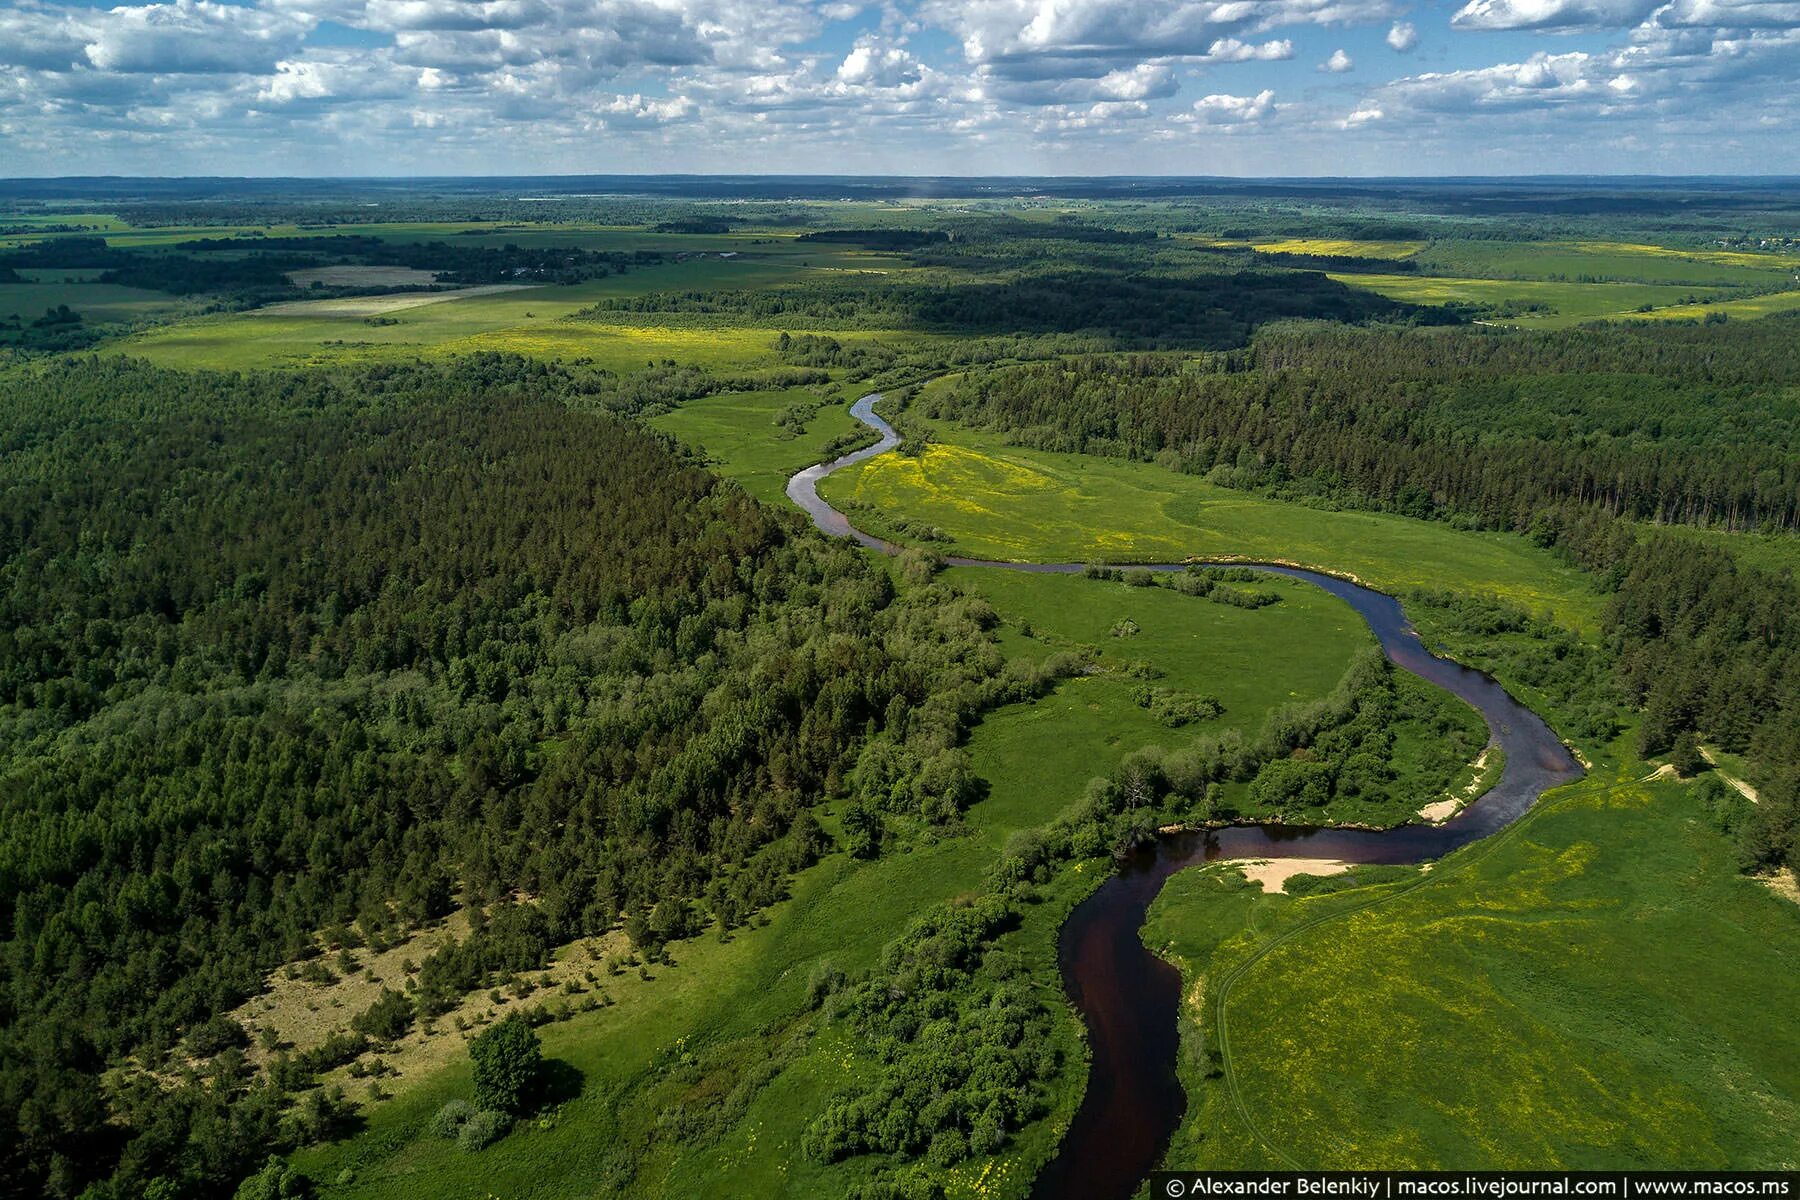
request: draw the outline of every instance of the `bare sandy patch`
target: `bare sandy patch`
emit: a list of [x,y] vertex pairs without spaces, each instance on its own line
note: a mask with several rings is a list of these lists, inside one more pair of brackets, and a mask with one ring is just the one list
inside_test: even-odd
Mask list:
[[1285,893],[1286,883],[1290,878],[1300,875],[1325,876],[1342,873],[1350,869],[1352,864],[1339,860],[1295,858],[1244,860],[1238,864],[1246,878],[1261,885],[1265,892]]
[[494,284],[432,292],[410,292],[387,295],[333,299],[290,301],[270,305],[254,310],[254,314],[333,317],[365,317],[449,301],[527,289],[541,285],[519,284]]
[[1418,816],[1424,820],[1435,825],[1443,823],[1456,814],[1462,803],[1455,797],[1448,797],[1418,809]]
[[1204,1008],[1206,992],[1205,985],[1205,976],[1197,978],[1185,997],[1186,1003],[1192,1011],[1196,1019],[1201,1019],[1204,1012]]
[[316,282],[324,286],[341,287],[396,287],[430,285],[436,282],[436,272],[417,268],[388,265],[351,265],[345,264],[313,268],[289,272],[288,279],[296,286],[307,287]]
[[1444,823],[1486,790],[1484,784],[1492,785],[1486,778],[1486,770],[1495,752],[1495,744],[1490,742],[1470,765],[1473,775],[1469,782],[1457,791],[1421,808],[1417,814],[1421,819],[1435,825]]
[[[266,989],[230,1014],[253,1035],[247,1058],[261,1067],[273,1056],[257,1035],[265,1028],[273,1030],[282,1050],[305,1051],[350,1030],[352,1019],[373,1004],[386,987],[404,993],[418,963],[441,946],[468,937],[467,914],[458,912],[437,925],[417,932],[380,953],[365,948],[350,951],[355,969],[345,971],[336,950],[317,959],[336,977],[331,983],[315,982],[283,966],[270,974]],[[426,1076],[462,1057],[468,1038],[515,1008],[542,1005],[554,1015],[579,1011],[585,1004],[607,1002],[608,992],[630,976],[609,973],[608,960],[624,961],[631,948],[622,930],[559,947],[547,969],[520,973],[520,990],[509,985],[472,992],[447,1014],[418,1018],[406,1036],[363,1054],[363,1063],[381,1060],[381,1086],[390,1092],[397,1083]],[[351,1084],[347,1067],[326,1074],[328,1080]],[[352,1098],[362,1099],[360,1089],[350,1088]]]
[[1771,873],[1756,878],[1776,894],[1796,904],[1800,904],[1800,881],[1792,868],[1783,868]]

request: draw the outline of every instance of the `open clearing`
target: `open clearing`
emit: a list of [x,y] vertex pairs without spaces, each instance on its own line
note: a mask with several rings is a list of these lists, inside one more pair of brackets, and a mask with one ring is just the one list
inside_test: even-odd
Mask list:
[[1659,309],[1646,314],[1632,314],[1635,318],[1655,320],[1702,320],[1715,313],[1734,319],[1751,319],[1800,309],[1800,290],[1796,290],[1757,296],[1719,300],[1709,304],[1682,304]]
[[491,285],[514,290],[429,294],[446,298],[397,310],[395,324],[368,325],[364,316],[328,306],[360,303],[356,300],[297,302],[321,306],[277,313],[262,310],[189,320],[113,344],[108,348],[169,366],[238,369],[266,366],[298,367],[504,349],[539,356],[591,357],[618,368],[641,367],[647,359],[675,358],[698,366],[733,366],[771,356],[775,331],[758,328],[734,337],[731,330],[681,328],[654,335],[646,331],[659,324],[653,314],[611,313],[618,321],[557,322],[601,300],[669,289],[761,286],[791,278],[803,268],[793,263],[747,258],[724,260],[714,257],[670,262],[572,285]]
[[939,527],[950,539],[945,548],[967,556],[1019,561],[1165,562],[1206,556],[1281,561],[1348,574],[1385,591],[1448,587],[1500,597],[1534,612],[1549,610],[1559,620],[1586,633],[1598,627],[1601,600],[1578,571],[1513,535],[1457,531],[1443,524],[1378,513],[1320,510],[1228,489],[1149,464],[1012,447],[977,431],[943,426],[919,458],[886,455],[833,475],[820,488],[821,494],[873,533],[890,528],[901,517]]
[[1421,269],[1435,274],[1505,280],[1769,287],[1790,279],[1797,263],[1789,256],[1728,251],[1671,248],[1644,244],[1595,241],[1571,242],[1516,242],[1473,240],[1436,241],[1417,256]]
[[[713,468],[767,503],[785,503],[786,480],[795,472],[820,460],[828,442],[864,428],[841,402],[823,401],[805,388],[778,391],[718,393],[687,402],[649,422],[688,445],[704,449]],[[791,407],[810,408],[817,405],[818,409],[804,424],[805,433],[795,436],[776,423],[776,418]]]

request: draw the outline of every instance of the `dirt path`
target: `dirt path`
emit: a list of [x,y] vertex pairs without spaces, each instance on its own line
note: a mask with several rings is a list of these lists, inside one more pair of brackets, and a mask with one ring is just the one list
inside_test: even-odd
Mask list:
[[1760,803],[1760,797],[1756,789],[1744,781],[1719,768],[1717,759],[1711,749],[1702,745],[1699,750],[1708,763],[1713,765],[1716,774],[1753,803]]

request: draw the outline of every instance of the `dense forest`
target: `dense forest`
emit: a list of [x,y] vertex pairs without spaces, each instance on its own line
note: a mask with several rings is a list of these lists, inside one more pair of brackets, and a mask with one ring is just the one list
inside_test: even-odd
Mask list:
[[623,924],[641,944],[744,922],[825,844],[808,808],[849,785],[869,730],[940,785],[891,798],[871,822],[952,822],[966,791],[953,746],[974,712],[1041,682],[1001,671],[987,607],[936,584],[901,597],[879,567],[765,509],[602,408],[633,403],[614,377],[488,355],[449,366],[288,375],[181,375],[117,361],[60,362],[8,377],[0,421],[0,810],[0,1172],[7,1194],[109,1197],[216,1193],[267,1155],[341,1126],[338,1102],[310,1085],[343,1046],[260,1079],[244,1072],[237,1033],[216,1023],[279,963],[317,953],[320,929],[353,924],[367,937],[396,932],[462,904],[492,909],[484,937],[425,967],[422,999],[482,983],[488,967],[538,966],[549,945]]

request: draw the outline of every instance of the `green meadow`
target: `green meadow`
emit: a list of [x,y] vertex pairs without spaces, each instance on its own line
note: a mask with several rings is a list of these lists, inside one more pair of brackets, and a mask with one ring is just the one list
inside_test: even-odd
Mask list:
[[1227,489],[1149,464],[1012,447],[975,430],[940,428],[944,441],[929,443],[921,456],[885,455],[828,477],[820,492],[871,532],[891,531],[893,521],[904,519],[935,527],[945,535],[944,548],[966,556],[1015,561],[1168,562],[1191,557],[1286,561],[1353,576],[1384,591],[1448,587],[1500,597],[1535,612],[1546,610],[1574,628],[1590,632],[1598,626],[1601,600],[1579,572],[1513,535],[1459,531],[1447,525],[1380,513],[1322,510]]
[[[831,441],[866,428],[852,417],[846,404],[824,400],[804,388],[757,392],[722,392],[693,400],[651,420],[653,426],[706,453],[708,464],[722,475],[736,481],[765,503],[784,504],[786,480],[796,471],[820,461]],[[776,422],[783,412],[795,406],[818,409],[805,421],[803,434],[793,434]]]
[[1793,1168],[1800,1158],[1800,1031],[1791,1020],[1800,968],[1800,927],[1791,902],[1734,870],[1730,846],[1703,818],[1689,785],[1613,777],[1556,792],[1513,828],[1449,856],[1429,872],[1384,868],[1336,878],[1305,896],[1264,896],[1226,866],[1175,875],[1154,905],[1142,938],[1183,971],[1181,1074],[1189,1111],[1165,1159],[1171,1167],[1444,1168]]
[[1255,243],[1253,249],[1267,253],[1385,259],[1403,259],[1417,255],[1427,244],[1417,241],[1316,238],[1291,238],[1278,241]]

